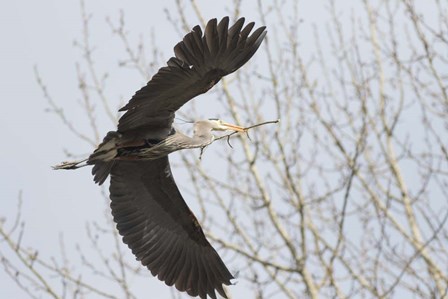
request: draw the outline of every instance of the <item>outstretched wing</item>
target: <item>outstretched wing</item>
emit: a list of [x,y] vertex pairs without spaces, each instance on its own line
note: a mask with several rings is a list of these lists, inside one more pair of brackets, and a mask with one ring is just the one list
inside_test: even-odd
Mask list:
[[217,253],[207,240],[197,220],[183,199],[173,179],[167,156],[156,160],[136,161],[116,161],[111,172],[110,194],[112,213],[119,232],[138,260],[150,270],[152,274],[170,286],[174,285],[180,291],[186,291],[190,296],[195,296],[216,298],[215,290],[227,299],[222,284],[229,285],[232,276]]
[[216,19],[210,20],[206,26],[204,35],[199,25],[195,27],[174,48],[175,57],[168,60],[166,67],[162,67],[143,88],[138,91],[127,104],[119,111],[128,111],[119,119],[118,132],[123,132],[141,127],[150,127],[167,128],[171,127],[175,111],[192,98],[207,91],[217,83],[222,77],[235,71],[248,61],[258,49],[266,34],[265,27],[260,27],[249,36],[254,26],[254,22],[247,24],[243,29],[244,18],[240,18],[232,27],[228,28],[229,18],[225,16],[218,24]]

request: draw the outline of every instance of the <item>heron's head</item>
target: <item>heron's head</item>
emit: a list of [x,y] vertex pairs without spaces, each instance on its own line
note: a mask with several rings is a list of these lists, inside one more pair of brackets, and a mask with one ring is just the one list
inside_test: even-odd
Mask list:
[[209,119],[208,121],[211,125],[212,130],[221,131],[231,130],[232,131],[244,132],[245,130],[244,128],[233,124],[227,123],[219,119]]

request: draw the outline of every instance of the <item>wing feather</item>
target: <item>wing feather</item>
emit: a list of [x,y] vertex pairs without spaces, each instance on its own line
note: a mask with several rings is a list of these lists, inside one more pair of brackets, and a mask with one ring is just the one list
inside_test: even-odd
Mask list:
[[207,279],[206,274],[206,270],[203,265],[200,257],[198,257],[199,252],[196,252],[197,270],[198,270],[197,277],[198,277],[196,281],[192,281],[197,285],[198,294],[200,298],[204,298],[205,299],[207,294],[208,288],[206,280]]
[[204,34],[199,26],[195,26],[174,48],[175,57],[169,59],[166,66],[161,68],[144,87],[140,89],[120,111],[127,111],[119,120],[118,131],[121,133],[143,127],[171,128],[175,111],[191,99],[200,94],[204,93],[214,86],[222,77],[237,70],[252,57],[258,48],[265,35],[265,26],[258,29],[250,36],[255,23],[250,23],[243,28],[245,18],[240,18],[232,27],[228,28],[229,18],[225,17],[218,24],[216,19],[211,20],[206,24]]
[[191,255],[191,248],[189,247],[184,247],[185,252],[186,250],[185,257],[185,258],[179,271],[177,278],[173,278],[175,279],[175,287],[180,291],[186,291],[187,289],[187,282],[190,271],[192,260],[192,259],[186,257],[192,256]]
[[218,25],[217,30],[219,38],[219,54],[224,53],[226,49],[227,45],[228,30],[229,18],[227,17],[225,18],[223,18]]
[[[202,31],[200,27],[199,26],[195,26],[192,31],[190,35],[188,35],[183,39],[187,39],[189,40],[195,44],[199,50],[199,55],[201,55],[197,58],[201,60],[200,62],[203,63],[203,60],[204,46],[202,42]],[[198,66],[203,65],[201,64],[197,66],[200,67]]]
[[212,299],[216,299],[216,295],[213,286],[216,282],[214,277],[209,273],[206,258],[207,257],[205,254],[204,258],[198,259],[198,262],[203,272],[198,282],[199,286],[200,289],[204,290],[204,298],[206,297],[205,294],[208,294]]
[[[189,65],[197,65],[202,64],[201,58],[202,54],[202,50],[197,47],[196,43],[193,38],[189,37],[191,38],[185,38],[183,39],[183,43],[179,43],[176,47],[181,46],[184,51],[189,53],[189,61],[190,61]],[[177,57],[176,49],[175,47],[174,53],[175,52]]]
[[151,255],[148,255],[148,262],[147,267],[150,268],[153,275],[158,275],[161,271],[162,267],[165,263],[171,256],[173,247],[172,246],[175,240],[175,236],[171,236],[163,239],[151,253]]
[[168,285],[172,285],[168,279],[169,278],[171,273],[176,270],[176,265],[178,264],[183,252],[182,248],[184,247],[180,245],[179,244],[179,240],[175,238],[175,242],[172,246],[171,252],[169,256],[170,257],[166,259],[166,263],[162,266],[159,272],[158,277]]
[[207,24],[205,31],[205,35],[204,38],[208,47],[210,53],[213,58],[216,58],[217,52],[218,54],[219,44],[219,37],[217,31],[217,20],[215,19],[211,19]]
[[240,32],[239,37],[238,43],[237,46],[239,48],[243,48],[246,42],[247,38],[249,35],[255,24],[256,23],[252,22],[248,24],[247,24],[244,29]]
[[206,239],[204,234],[198,222],[184,201],[174,181],[169,165],[168,158],[164,157],[156,160],[140,161],[116,161],[111,171],[111,178],[110,191],[112,214],[117,225],[117,229],[137,259],[150,270],[152,274],[169,285],[175,285],[178,290],[185,291],[191,295],[206,298],[207,294],[214,299],[216,289],[221,294],[222,284],[229,285],[232,276],[217,253]]
[[228,36],[227,49],[235,49],[239,39],[239,35],[244,24],[245,18],[240,18],[240,19],[236,21],[236,22],[228,31]]

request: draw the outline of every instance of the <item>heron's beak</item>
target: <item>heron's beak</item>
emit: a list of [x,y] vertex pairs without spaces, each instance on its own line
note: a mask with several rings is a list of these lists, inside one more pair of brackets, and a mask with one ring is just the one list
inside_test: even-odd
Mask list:
[[247,130],[244,128],[233,124],[227,123],[222,123],[222,126],[227,130],[231,130],[240,132],[244,132]]

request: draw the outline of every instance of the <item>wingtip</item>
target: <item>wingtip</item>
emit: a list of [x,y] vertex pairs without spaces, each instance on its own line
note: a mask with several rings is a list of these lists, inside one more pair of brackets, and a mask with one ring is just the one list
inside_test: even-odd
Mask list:
[[243,24],[245,21],[245,17],[241,17],[238,19],[237,20],[235,23],[235,24],[238,23],[242,22]]
[[206,28],[210,26],[212,26],[216,27],[217,23],[217,18],[214,18],[210,19],[207,23]]
[[198,25],[194,26],[192,29],[192,31],[195,32],[200,36],[202,36],[202,30],[200,26]]

